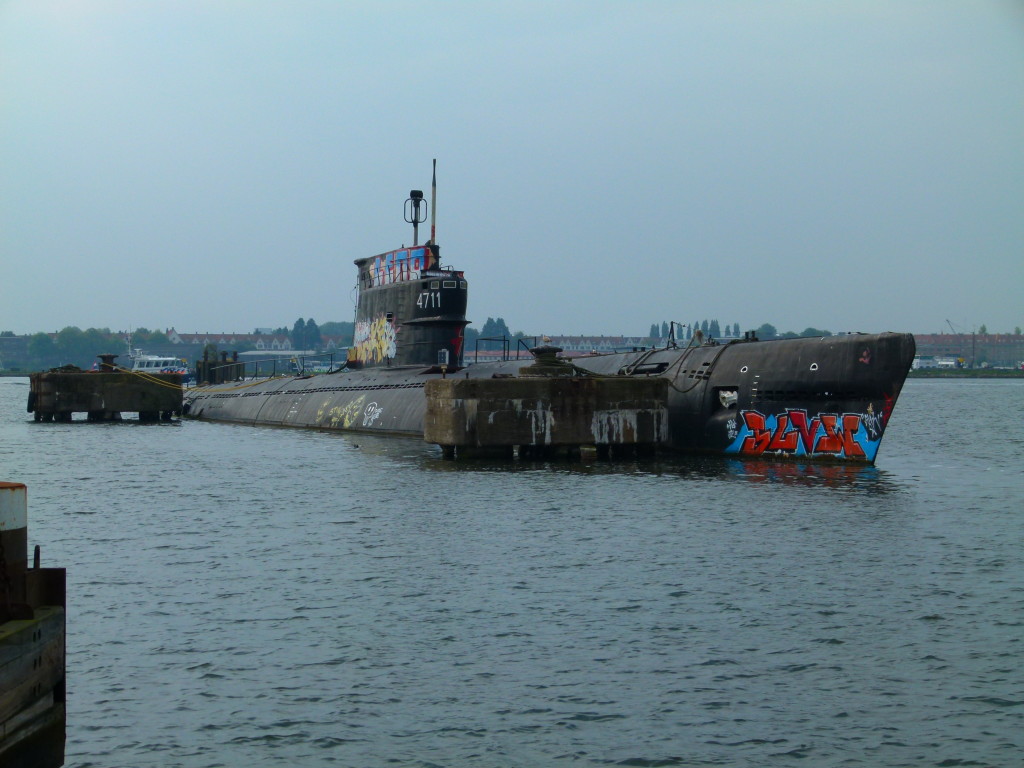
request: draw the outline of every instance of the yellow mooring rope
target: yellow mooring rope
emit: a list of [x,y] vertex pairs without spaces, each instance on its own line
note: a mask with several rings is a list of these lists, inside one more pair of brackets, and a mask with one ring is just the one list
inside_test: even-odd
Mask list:
[[159,378],[147,372],[134,370],[115,365],[115,369],[120,372],[132,374],[139,377],[144,380],[157,385],[169,388],[180,389],[182,385],[172,383]]

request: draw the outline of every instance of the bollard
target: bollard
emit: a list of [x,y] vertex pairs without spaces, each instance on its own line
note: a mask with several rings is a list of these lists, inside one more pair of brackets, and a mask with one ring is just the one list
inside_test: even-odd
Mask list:
[[0,620],[7,618],[24,618],[25,611],[31,618],[31,612],[26,603],[25,574],[27,567],[28,538],[27,533],[27,487],[22,483],[0,482]]

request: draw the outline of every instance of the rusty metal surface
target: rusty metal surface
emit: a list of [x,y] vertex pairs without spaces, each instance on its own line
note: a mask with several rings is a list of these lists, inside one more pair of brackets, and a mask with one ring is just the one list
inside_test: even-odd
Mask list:
[[640,445],[659,446],[668,443],[667,380],[660,378],[602,377],[524,377],[508,379],[433,379],[426,384],[427,406],[423,439],[442,446],[563,446]]

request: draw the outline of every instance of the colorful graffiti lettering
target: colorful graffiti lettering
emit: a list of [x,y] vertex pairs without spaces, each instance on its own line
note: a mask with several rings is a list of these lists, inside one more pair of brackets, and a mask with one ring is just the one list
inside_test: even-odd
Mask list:
[[335,406],[327,409],[332,400],[326,400],[317,413],[317,423],[332,428],[351,428],[361,410],[366,397],[365,393],[344,406]]
[[396,353],[396,329],[383,315],[371,321],[360,321],[356,323],[353,346],[349,352],[349,358],[364,363],[380,362],[387,358],[393,358]]
[[430,255],[425,247],[397,250],[376,256],[370,266],[370,275],[373,285],[379,285],[419,278],[422,271],[428,268],[431,262]]
[[758,411],[748,410],[741,411],[739,431],[728,430],[732,441],[726,452],[747,455],[777,454],[799,456],[828,457],[861,461],[873,461],[878,449],[884,425],[884,417],[869,406],[867,413],[821,414],[811,417],[805,409],[787,409],[786,413],[765,415]]

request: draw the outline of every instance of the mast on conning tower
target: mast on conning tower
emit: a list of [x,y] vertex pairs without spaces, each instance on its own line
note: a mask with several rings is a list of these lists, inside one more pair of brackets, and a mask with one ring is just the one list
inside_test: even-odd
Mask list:
[[413,246],[418,246],[418,225],[426,221],[427,207],[431,213],[431,236],[427,244],[436,247],[436,158],[433,162],[432,189],[432,197],[428,207],[421,190],[411,190],[410,195],[405,204],[405,219],[408,223],[412,223],[414,228],[414,235]]
[[408,223],[412,223],[414,228],[414,237],[413,246],[418,245],[418,225],[426,220],[426,204],[423,198],[423,192],[420,190],[411,190],[410,195],[405,204],[405,219]]
[[432,188],[431,209],[431,235],[429,243],[431,245],[436,245],[436,157],[433,161]]

